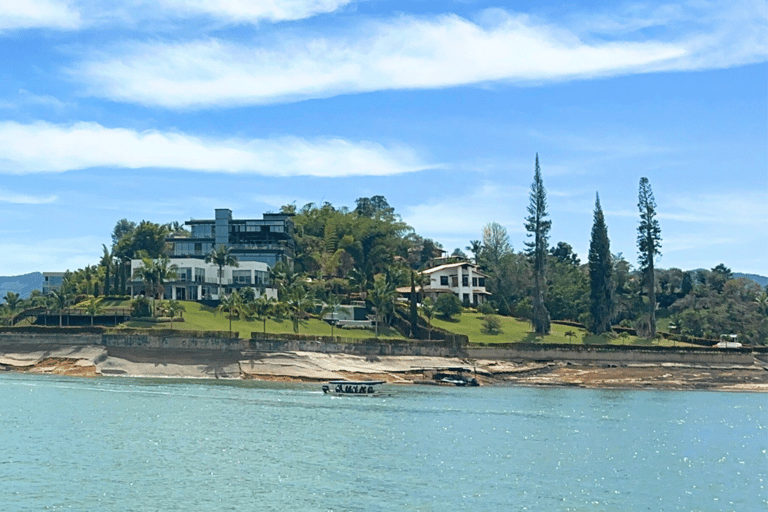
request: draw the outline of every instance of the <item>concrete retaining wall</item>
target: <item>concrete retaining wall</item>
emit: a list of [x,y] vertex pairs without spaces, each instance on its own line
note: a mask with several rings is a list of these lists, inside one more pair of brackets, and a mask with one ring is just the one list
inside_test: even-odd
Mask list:
[[87,333],[79,334],[69,334],[63,335],[59,333],[54,334],[40,333],[0,333],[0,344],[58,345],[102,345],[102,334]]
[[455,357],[457,352],[453,344],[447,343],[387,342],[366,341],[361,343],[335,343],[327,341],[299,340],[251,340],[247,345],[249,350],[264,352],[291,352],[300,351],[326,353],[340,353],[354,355],[407,356]]
[[641,363],[670,363],[714,365],[752,365],[755,357],[749,349],[733,350],[677,348],[673,347],[655,347],[651,348],[635,347],[563,345],[551,346],[528,344],[512,344],[503,346],[474,346],[465,348],[465,355],[473,359],[540,361],[565,361],[626,364]]
[[272,339],[246,340],[235,338],[198,336],[144,334],[52,333],[7,332],[0,334],[0,345],[88,345],[101,345],[106,347],[159,349],[282,352],[304,351],[326,353],[341,353],[355,355],[449,357],[496,360],[525,361],[568,361],[603,364],[664,363],[677,363],[695,365],[753,365],[757,355],[768,359],[768,354],[755,354],[749,349],[734,349],[616,346],[553,345],[521,344],[457,346],[449,342],[378,341],[366,340],[356,343],[341,343],[328,339]]
[[144,334],[105,334],[100,337],[100,343],[107,347],[166,349],[193,350],[208,350],[241,351],[245,348],[246,340],[235,338],[180,336],[159,336]]

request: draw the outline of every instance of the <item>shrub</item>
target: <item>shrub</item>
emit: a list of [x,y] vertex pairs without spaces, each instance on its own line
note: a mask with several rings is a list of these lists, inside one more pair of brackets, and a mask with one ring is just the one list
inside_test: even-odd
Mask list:
[[532,312],[532,304],[530,298],[527,297],[520,300],[515,304],[514,311],[514,316],[521,319],[530,320]]
[[436,308],[439,315],[445,318],[449,318],[462,312],[462,306],[458,297],[452,293],[446,293],[438,296],[436,303]]
[[135,300],[132,305],[131,312],[131,317],[151,317],[151,305],[149,300],[144,297],[140,297]]
[[498,316],[494,315],[485,316],[482,322],[481,332],[486,334],[497,335],[503,332],[501,328],[501,322]]
[[478,312],[484,315],[492,315],[496,313],[495,309],[494,308],[490,303],[486,302],[485,302],[481,304],[480,304],[477,309]]

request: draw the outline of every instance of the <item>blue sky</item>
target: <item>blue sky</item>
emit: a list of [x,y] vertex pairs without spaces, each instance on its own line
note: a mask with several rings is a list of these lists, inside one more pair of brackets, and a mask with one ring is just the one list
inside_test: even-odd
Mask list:
[[479,238],[483,225],[496,221],[507,228],[515,251],[522,249],[528,195],[538,151],[552,220],[551,242],[568,241],[585,261],[597,191],[606,216],[612,251],[636,263],[637,191],[641,176],[650,178],[663,236],[661,268],[711,268],[722,262],[736,271],[768,274],[768,8],[765,1],[704,2],[537,2],[333,0],[246,1],[242,0],[0,0],[0,275],[73,269],[97,262],[117,220],[168,222],[213,217],[214,208],[229,207],[237,218],[254,218],[288,203],[329,202],[353,207],[355,198],[382,194],[419,234],[438,240],[449,252]]

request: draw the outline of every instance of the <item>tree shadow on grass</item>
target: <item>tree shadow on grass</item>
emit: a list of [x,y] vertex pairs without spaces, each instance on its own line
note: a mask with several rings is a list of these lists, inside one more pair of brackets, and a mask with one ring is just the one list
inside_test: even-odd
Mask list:
[[541,343],[544,341],[544,337],[534,332],[528,332],[525,336],[521,341],[524,343]]

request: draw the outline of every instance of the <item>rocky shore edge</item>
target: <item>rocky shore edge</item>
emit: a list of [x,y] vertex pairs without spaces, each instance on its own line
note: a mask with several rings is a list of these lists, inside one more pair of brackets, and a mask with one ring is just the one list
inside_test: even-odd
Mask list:
[[412,356],[364,356],[310,352],[255,352],[239,351],[117,348],[94,345],[74,346],[3,345],[0,349],[0,371],[92,377],[119,376],[127,377],[233,379],[296,382],[320,382],[337,379],[364,380],[382,380],[394,384],[432,384],[431,373],[435,368],[460,367],[469,369],[481,385],[505,386],[512,385],[614,389],[654,389],[768,392],[768,364],[756,359],[752,366],[687,365],[676,363],[659,363],[615,364],[559,361],[546,362],[481,360],[470,361],[457,358]]

